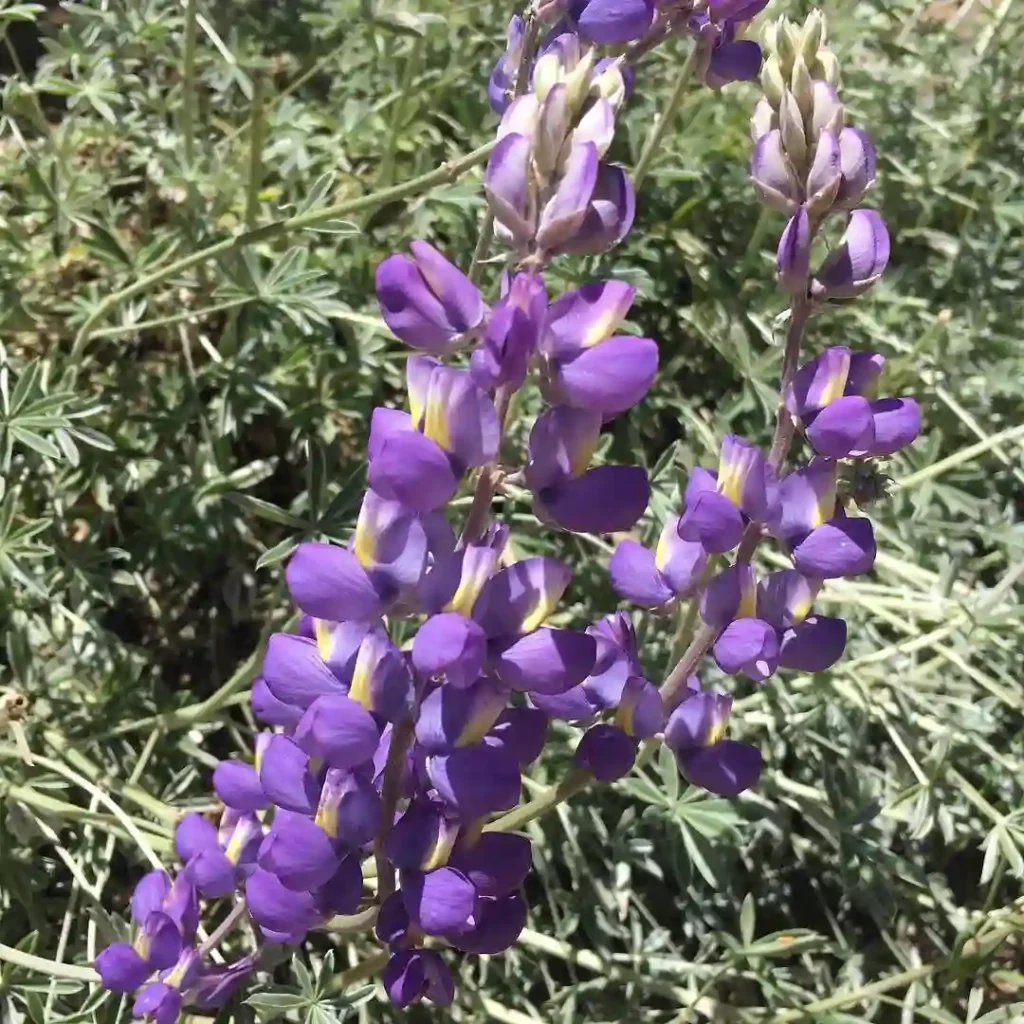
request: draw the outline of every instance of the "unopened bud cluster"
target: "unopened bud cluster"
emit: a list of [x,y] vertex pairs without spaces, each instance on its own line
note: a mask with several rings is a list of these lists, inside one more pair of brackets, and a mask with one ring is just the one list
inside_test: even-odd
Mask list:
[[[752,161],[752,178],[763,203],[791,217],[779,244],[778,265],[780,280],[789,291],[822,300],[851,298],[868,289],[881,275],[889,256],[889,239],[883,220],[876,211],[856,208],[875,180],[875,151],[865,131],[846,125],[846,114],[838,92],[840,73],[835,55],[825,46],[827,30],[824,14],[815,10],[801,27],[783,17],[766,28],[763,40],[766,55],[760,78],[764,98],[758,103],[751,124],[755,148]],[[835,212],[849,214],[847,233],[809,282],[811,243],[824,219]]]

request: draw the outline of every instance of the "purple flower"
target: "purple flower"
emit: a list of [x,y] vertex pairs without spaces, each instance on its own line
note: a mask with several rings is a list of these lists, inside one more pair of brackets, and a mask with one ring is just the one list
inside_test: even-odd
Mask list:
[[846,230],[836,249],[832,251],[815,274],[811,287],[811,295],[820,300],[849,299],[864,293],[880,278],[888,263],[890,252],[890,239],[884,222],[879,212],[868,209],[855,209],[850,213]]
[[480,325],[487,309],[476,286],[438,251],[426,242],[415,241],[410,244],[412,258],[398,254],[389,257],[381,263],[376,272],[376,287],[383,317],[395,335],[411,346],[438,355],[448,353],[464,341],[464,337]]
[[488,99],[493,110],[498,114],[503,114],[511,101],[511,92],[515,83],[515,76],[521,60],[525,28],[525,24],[520,16],[514,14],[508,25],[506,50],[496,64],[489,79],[488,90]]
[[153,972],[173,967],[185,947],[191,944],[198,926],[198,902],[195,891],[189,879],[180,874],[173,882],[165,871],[148,872],[137,885],[131,902],[131,915],[138,928],[133,943],[113,943],[97,956],[95,966],[104,987],[111,991],[125,993],[132,992],[145,982]]
[[646,473],[641,467],[615,466],[588,467],[599,437],[602,416],[600,412],[566,406],[555,406],[538,417],[531,432],[526,477],[528,486],[534,494],[537,515],[569,531],[595,533],[622,531],[631,528],[645,512],[649,498],[649,485]]
[[610,417],[628,410],[646,395],[658,371],[658,352],[656,343],[649,339],[613,335],[631,305],[636,290],[623,282],[611,280],[583,286],[561,297],[549,309],[541,347],[547,360],[546,375],[550,394],[559,403]]
[[477,385],[487,391],[505,385],[511,390],[518,390],[525,381],[529,361],[537,349],[547,307],[547,297],[542,279],[535,275],[520,273],[515,276],[507,286],[507,292],[489,317],[483,339],[471,358],[470,372]]
[[756,784],[760,776],[762,765],[761,752],[755,747],[724,737],[732,706],[732,698],[722,693],[701,691],[695,680],[691,680],[687,696],[671,715],[665,729],[665,742],[676,756],[681,772],[690,783],[722,796],[733,797]]
[[703,546],[698,542],[684,541],[679,534],[680,517],[672,517],[666,521],[654,552],[631,540],[620,542],[608,566],[612,585],[623,598],[645,607],[657,607],[674,598],[686,598],[692,596],[703,577],[707,564],[707,555]]
[[778,499],[778,481],[762,450],[732,435],[723,438],[718,474],[699,467],[690,474],[684,498],[684,512],[678,523],[678,532],[681,539],[701,544],[709,554],[723,553],[738,545],[747,522],[765,524],[775,516]]
[[405,1008],[424,998],[428,999],[436,1006],[449,1006],[454,998],[454,983],[451,973],[440,954],[436,951],[419,948],[397,950],[392,953],[383,971],[382,982],[391,1002],[399,1008]]
[[423,514],[444,505],[454,494],[467,468],[483,465],[496,456],[501,429],[492,400],[473,381],[468,372],[452,369],[428,357],[413,357],[406,366],[411,415],[379,407],[372,415],[369,448],[369,480],[371,488],[383,497],[400,503]]
[[211,898],[226,896],[254,869],[257,850],[263,835],[258,819],[252,813],[242,813],[230,807],[223,812],[219,828],[199,814],[188,814],[180,821],[175,831],[175,848],[186,864],[184,874],[202,895]]
[[569,6],[575,19],[581,36],[589,42],[608,45],[620,45],[638,39],[646,33],[653,23],[655,8],[655,0],[581,0],[577,0]]
[[784,397],[788,411],[800,420],[810,443],[819,454],[835,459],[850,457],[885,457],[893,454],[914,440],[921,428],[921,410],[913,398],[885,398],[872,400],[869,396],[884,366],[884,359],[873,352],[852,353],[848,348],[838,346],[829,349],[799,368]]

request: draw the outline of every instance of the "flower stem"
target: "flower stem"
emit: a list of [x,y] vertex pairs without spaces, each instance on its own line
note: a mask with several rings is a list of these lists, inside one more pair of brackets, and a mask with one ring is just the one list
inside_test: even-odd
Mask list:
[[664,108],[654,124],[645,142],[638,161],[632,175],[634,190],[638,191],[667,132],[678,112],[690,84],[696,63],[696,47],[691,47],[677,78],[674,88]]
[[517,831],[530,822],[546,813],[560,803],[569,799],[581,792],[593,781],[593,775],[588,771],[574,767],[560,783],[547,789],[534,799],[517,807],[485,826],[485,831]]
[[216,948],[227,934],[231,931],[246,912],[247,906],[244,899],[239,899],[225,919],[209,936],[198,949],[199,954],[203,955]]
[[100,980],[97,972],[91,968],[58,962],[31,954],[0,943],[0,961],[10,963],[16,967],[58,978],[96,983]]

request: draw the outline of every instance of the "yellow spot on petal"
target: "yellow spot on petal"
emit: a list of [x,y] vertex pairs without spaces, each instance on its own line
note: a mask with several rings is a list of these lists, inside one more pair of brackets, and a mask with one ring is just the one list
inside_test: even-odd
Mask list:
[[557,596],[543,593],[532,611],[523,621],[521,628],[522,633],[529,633],[539,628],[554,611],[558,600]]
[[373,655],[372,645],[364,643],[360,646],[349,691],[347,696],[361,705],[367,710],[372,710],[372,697],[371,686],[376,660]]
[[332,625],[328,620],[316,619],[314,622],[314,631],[318,652],[322,660],[329,661],[333,650],[333,634]]
[[318,808],[315,818],[315,823],[331,838],[336,838],[338,834],[338,808],[335,804],[325,803]]
[[456,840],[459,834],[459,827],[454,824],[448,827],[442,826],[437,840],[420,866],[423,871],[430,871],[443,866],[447,864]]
[[709,747],[714,745],[721,741],[726,732],[727,724],[725,720],[721,720],[715,722],[709,730],[707,739],[704,745]]
[[421,430],[423,433],[446,451],[451,451],[453,446],[445,404],[442,395],[433,394],[428,397]]
[[133,944],[134,949],[142,959],[148,961],[150,954],[151,941],[149,935],[144,932],[140,932]]

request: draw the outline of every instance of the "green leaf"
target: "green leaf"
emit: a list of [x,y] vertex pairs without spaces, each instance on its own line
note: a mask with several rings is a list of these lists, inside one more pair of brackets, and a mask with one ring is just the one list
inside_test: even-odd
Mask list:
[[275,1020],[290,1012],[303,1009],[308,1005],[309,1001],[307,997],[297,993],[279,992],[265,992],[252,995],[244,1000],[245,1004],[252,1007],[261,1023]]
[[291,513],[267,501],[252,496],[237,492],[225,493],[224,498],[244,511],[265,520],[282,525],[300,529],[306,529],[306,523]]

